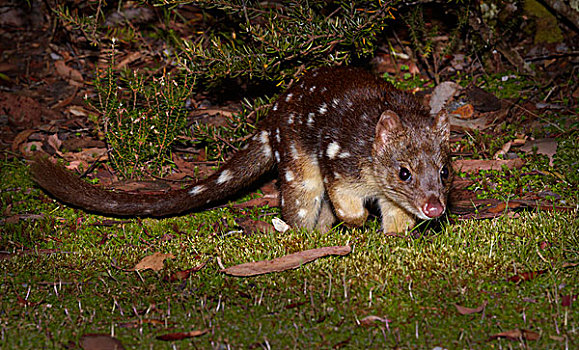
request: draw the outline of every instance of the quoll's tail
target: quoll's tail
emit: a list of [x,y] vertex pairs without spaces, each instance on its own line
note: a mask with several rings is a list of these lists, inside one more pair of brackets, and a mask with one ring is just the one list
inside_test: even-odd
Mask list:
[[265,173],[273,168],[274,161],[269,140],[269,135],[266,131],[262,131],[249,142],[247,148],[239,152],[212,176],[181,190],[175,190],[160,194],[138,194],[108,191],[90,184],[71,173],[61,166],[54,164],[46,158],[36,158],[31,165],[31,174],[36,183],[60,201],[83,209],[100,213],[119,216],[145,216],[158,217],[175,215],[183,213],[229,197],[252,183]]

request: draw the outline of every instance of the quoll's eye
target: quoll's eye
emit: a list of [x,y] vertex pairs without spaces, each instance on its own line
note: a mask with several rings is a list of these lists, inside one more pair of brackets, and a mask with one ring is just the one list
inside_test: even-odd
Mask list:
[[441,168],[440,173],[441,178],[443,181],[448,179],[449,175],[449,170],[447,166],[445,165]]
[[412,176],[410,172],[407,168],[403,167],[401,167],[399,173],[399,178],[403,181],[410,181],[410,180]]

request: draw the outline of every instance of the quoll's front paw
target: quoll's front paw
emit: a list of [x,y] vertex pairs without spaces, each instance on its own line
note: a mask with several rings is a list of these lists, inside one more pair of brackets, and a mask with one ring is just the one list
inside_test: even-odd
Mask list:
[[343,210],[341,209],[337,209],[337,214],[340,220],[344,222],[347,226],[352,227],[358,227],[363,225],[366,221],[369,215],[368,210],[364,208],[360,208],[359,210],[355,212]]

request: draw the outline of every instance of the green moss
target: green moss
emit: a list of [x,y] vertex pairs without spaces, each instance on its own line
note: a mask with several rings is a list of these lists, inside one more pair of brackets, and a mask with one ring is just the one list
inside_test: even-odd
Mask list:
[[[540,348],[561,346],[560,337],[572,347],[577,346],[576,330],[579,320],[572,308],[560,306],[562,296],[577,294],[578,269],[564,267],[566,263],[579,261],[579,221],[576,213],[521,213],[519,217],[480,221],[462,221],[435,232],[420,227],[417,238],[385,236],[374,219],[361,229],[337,228],[326,234],[301,231],[246,235],[231,224],[240,212],[227,207],[169,219],[135,219],[109,227],[95,225],[106,218],[71,209],[48,200],[27,178],[25,165],[19,162],[4,162],[1,169],[12,178],[1,185],[3,203],[22,201],[9,215],[45,213],[42,219],[17,221],[3,226],[2,251],[22,252],[0,261],[0,323],[6,348],[61,348],[77,342],[84,333],[114,334],[127,348],[223,347],[320,348],[344,347],[351,348],[429,347],[462,348],[523,345],[504,340],[488,341],[489,336],[508,329],[524,328],[540,333],[542,338],[530,344]],[[349,256],[323,258],[294,270],[249,278],[239,278],[223,275],[220,266],[272,258],[310,248],[351,243],[353,250]],[[157,251],[171,253],[176,257],[166,261],[164,270],[135,272],[128,270],[143,257]],[[172,342],[157,341],[158,334],[207,329],[208,333],[198,338]],[[174,272],[196,266],[208,261],[205,268],[186,279],[172,283],[164,280]],[[540,270],[547,272],[519,285],[506,280],[513,274]],[[472,307],[482,305],[486,300],[488,304],[483,314],[464,316],[457,314],[454,304]],[[269,220],[278,210],[258,208],[244,212],[251,217]],[[359,323],[368,315],[390,320],[364,326]],[[19,185],[21,191],[6,191]]]

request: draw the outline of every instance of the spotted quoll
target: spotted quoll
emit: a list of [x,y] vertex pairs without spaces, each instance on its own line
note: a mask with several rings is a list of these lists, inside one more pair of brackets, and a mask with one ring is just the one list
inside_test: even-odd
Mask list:
[[262,175],[277,166],[281,196],[282,217],[293,227],[326,231],[339,219],[352,227],[362,225],[368,217],[367,203],[375,201],[381,211],[382,225],[385,232],[399,232],[412,227],[417,219],[426,220],[439,217],[445,212],[450,181],[449,154],[449,123],[444,111],[433,117],[412,95],[398,90],[388,83],[363,70],[352,68],[322,68],[307,74],[275,102],[260,129],[249,142],[213,175],[186,188],[161,194],[139,194],[107,191],[87,183],[46,159],[38,158],[32,162],[31,171],[34,179],[40,186],[59,200],[90,211],[118,216],[143,216],[160,217],[181,214],[225,199],[248,186]]

